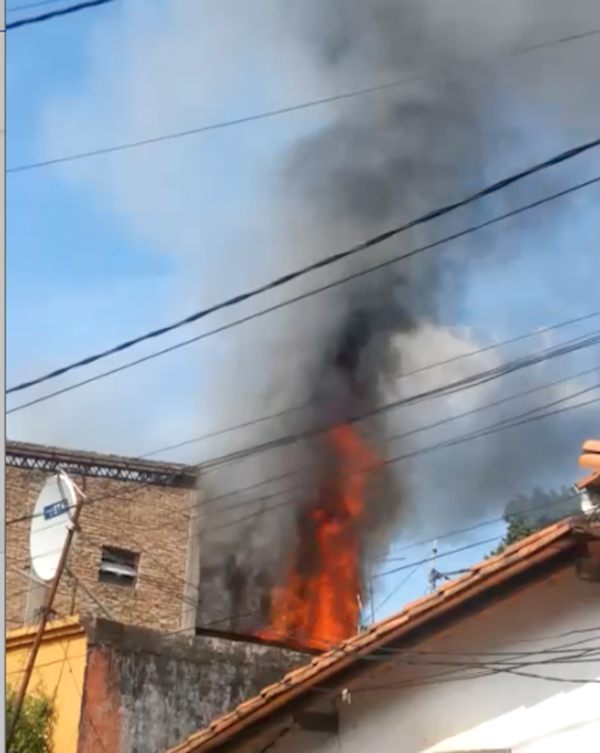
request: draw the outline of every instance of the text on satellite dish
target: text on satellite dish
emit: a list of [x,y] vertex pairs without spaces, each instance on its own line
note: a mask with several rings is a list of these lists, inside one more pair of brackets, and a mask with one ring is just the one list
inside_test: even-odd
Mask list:
[[43,515],[45,520],[49,520],[53,518],[57,517],[69,511],[69,503],[65,500],[60,500],[60,501],[44,507],[43,510]]

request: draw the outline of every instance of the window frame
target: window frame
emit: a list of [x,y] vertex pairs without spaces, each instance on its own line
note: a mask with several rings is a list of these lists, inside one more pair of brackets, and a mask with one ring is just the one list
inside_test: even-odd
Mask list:
[[[137,588],[139,577],[140,553],[112,545],[106,544],[101,546],[100,559],[97,574],[98,583],[108,586],[114,586],[133,589]],[[112,564],[110,559],[112,556],[113,559]]]

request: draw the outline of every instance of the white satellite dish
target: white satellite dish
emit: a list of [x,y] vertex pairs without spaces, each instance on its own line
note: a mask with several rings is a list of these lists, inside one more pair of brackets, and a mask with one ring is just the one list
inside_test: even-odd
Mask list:
[[77,503],[77,494],[74,484],[66,474],[60,473],[49,478],[42,489],[35,504],[30,532],[30,548],[31,564],[36,576],[45,581],[51,581],[56,573],[71,521],[71,514]]

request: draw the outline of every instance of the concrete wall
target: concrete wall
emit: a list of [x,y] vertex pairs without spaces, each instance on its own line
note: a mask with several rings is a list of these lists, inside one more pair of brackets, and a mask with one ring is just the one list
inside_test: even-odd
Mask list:
[[[95,503],[84,506],[81,518],[81,535],[76,536],[69,564],[76,578],[85,583],[109,610],[115,620],[166,630],[178,629],[181,625],[184,603],[191,601],[189,588],[186,584],[193,574],[186,562],[190,531],[190,512],[197,493],[192,490],[74,475],[74,480]],[[28,580],[30,522],[26,520],[8,526],[6,532],[6,617],[8,630],[26,624],[28,599],[34,596]],[[48,475],[42,471],[6,467],[6,515],[8,520],[31,514],[37,497]],[[137,586],[133,588],[98,582],[98,574],[102,546],[111,546],[134,551],[139,554],[139,574]],[[58,617],[73,614],[99,614],[99,608],[69,576],[65,573],[54,607]],[[196,605],[195,599],[191,605],[192,615],[187,621],[193,624]],[[195,557],[199,569],[199,553],[196,548]],[[43,591],[36,598],[41,603]]]
[[[41,693],[52,700],[56,716],[52,738],[55,753],[76,753],[77,749],[87,642],[86,634],[76,618],[49,624],[39,651],[28,691],[29,694]],[[35,631],[31,629],[21,629],[7,633],[6,644],[6,683],[16,690],[19,688],[32,644]]]
[[102,753],[103,749],[112,753],[160,753],[183,740],[190,734],[282,677],[290,668],[308,662],[309,656],[258,644],[236,642],[212,637],[189,638],[180,636],[164,636],[151,631],[99,620],[88,626],[90,651],[86,673],[84,702],[79,753]]
[[373,749],[380,753],[444,753],[509,750],[518,753],[598,752],[600,743],[600,584],[581,581],[570,568],[456,624],[453,628],[396,657],[396,666],[386,666],[351,692],[350,705],[336,701],[340,716],[340,737],[304,732],[290,732],[269,753],[364,753]]

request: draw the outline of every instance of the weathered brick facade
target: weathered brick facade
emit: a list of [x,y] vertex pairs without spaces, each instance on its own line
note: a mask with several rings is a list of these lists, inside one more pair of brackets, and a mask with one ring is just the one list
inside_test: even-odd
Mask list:
[[[6,492],[6,570],[7,628],[12,629],[24,624],[30,587],[28,582],[30,521],[9,522],[31,514],[37,497],[46,479],[52,474],[52,455],[66,469],[87,497],[80,519],[80,532],[75,538],[68,565],[75,579],[65,573],[54,605],[55,612],[62,617],[71,614],[103,614],[77,581],[87,586],[106,608],[115,620],[161,630],[177,630],[181,628],[184,599],[189,600],[189,561],[190,513],[197,497],[193,475],[183,466],[80,453],[8,442],[7,447]],[[134,587],[99,582],[99,567],[103,545],[137,552],[139,556],[138,579]],[[143,471],[145,481],[120,479],[135,478],[137,471]],[[117,478],[98,478],[99,473],[113,473]],[[170,486],[163,478],[174,473],[174,482]],[[14,467],[19,464],[31,467]]]
[[80,719],[78,753],[163,753],[167,748],[180,743],[189,735],[280,679],[289,671],[308,662],[312,656],[299,652],[253,643],[203,636],[192,638],[160,634],[146,629],[122,625],[100,619],[84,622],[89,641]]

